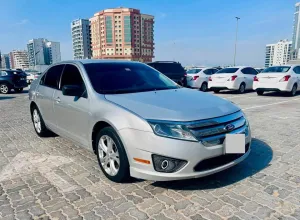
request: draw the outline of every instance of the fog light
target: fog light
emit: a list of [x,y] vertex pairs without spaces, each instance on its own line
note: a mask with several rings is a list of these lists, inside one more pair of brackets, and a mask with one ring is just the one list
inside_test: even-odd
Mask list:
[[153,164],[154,168],[157,172],[161,172],[170,173],[175,172],[179,170],[185,166],[187,162],[183,160],[171,158],[163,156],[157,155],[152,155]]

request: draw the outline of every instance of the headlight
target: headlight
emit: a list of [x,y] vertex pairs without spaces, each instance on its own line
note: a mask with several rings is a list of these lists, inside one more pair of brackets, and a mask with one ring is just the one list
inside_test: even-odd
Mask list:
[[165,137],[178,139],[192,141],[198,141],[189,130],[185,125],[179,123],[173,122],[156,121],[152,120],[148,120],[148,122],[151,126],[153,130],[156,135]]

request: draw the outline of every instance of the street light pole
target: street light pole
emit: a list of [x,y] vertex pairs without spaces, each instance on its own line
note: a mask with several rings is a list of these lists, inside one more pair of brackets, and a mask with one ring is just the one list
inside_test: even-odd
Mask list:
[[236,34],[235,43],[234,58],[234,67],[236,64],[236,53],[237,43],[238,29],[238,22],[240,18],[239,17],[235,17],[237,22],[236,27]]

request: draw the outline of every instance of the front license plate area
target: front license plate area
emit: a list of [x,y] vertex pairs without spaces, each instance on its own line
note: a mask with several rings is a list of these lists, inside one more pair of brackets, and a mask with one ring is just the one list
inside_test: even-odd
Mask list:
[[226,134],[225,141],[225,154],[244,154],[245,152],[245,134]]

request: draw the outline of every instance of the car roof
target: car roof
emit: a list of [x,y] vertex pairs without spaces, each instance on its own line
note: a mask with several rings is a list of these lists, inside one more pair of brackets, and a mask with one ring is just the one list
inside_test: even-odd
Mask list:
[[83,64],[98,63],[139,63],[141,62],[133,61],[121,60],[105,59],[106,60],[102,59],[80,59],[76,60],[69,60],[63,61],[56,63],[55,64],[55,65],[59,64],[72,63],[79,63]]

